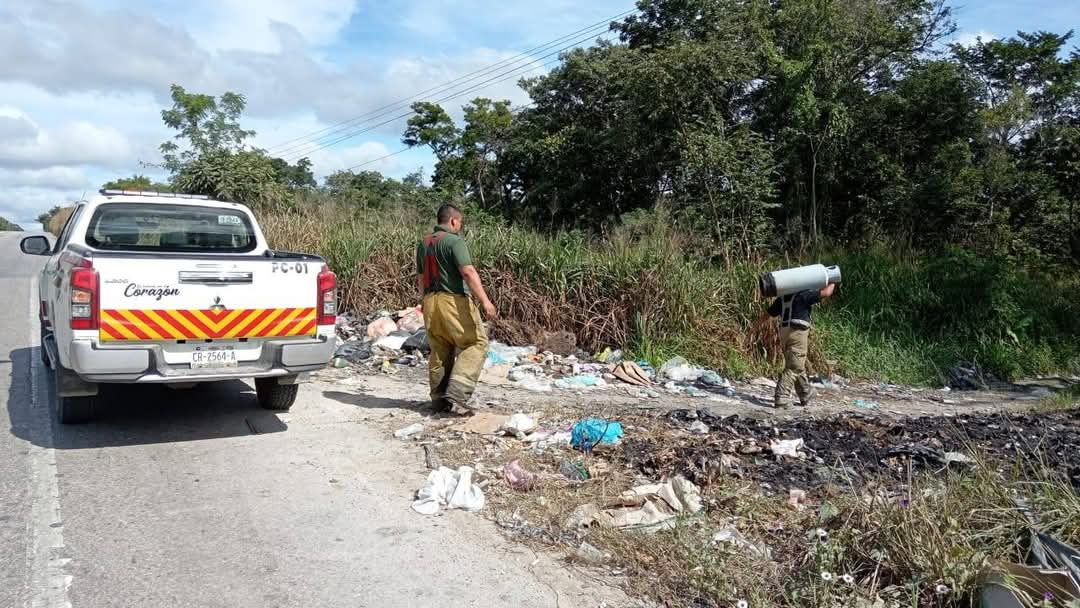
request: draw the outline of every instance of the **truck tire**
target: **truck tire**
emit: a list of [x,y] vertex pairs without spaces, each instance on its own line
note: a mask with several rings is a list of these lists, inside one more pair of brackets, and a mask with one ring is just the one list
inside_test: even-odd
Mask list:
[[295,384],[283,385],[279,383],[277,378],[256,378],[255,385],[259,404],[263,409],[277,411],[286,411],[290,409],[297,397],[299,385]]
[[52,375],[54,379],[53,396],[55,410],[58,422],[62,424],[78,424],[88,422],[93,419],[97,405],[98,396],[70,397],[60,397],[60,370],[54,370]]
[[39,353],[42,364],[47,368],[51,368],[51,362],[49,358],[46,342],[49,338],[49,335],[42,329],[39,349]]

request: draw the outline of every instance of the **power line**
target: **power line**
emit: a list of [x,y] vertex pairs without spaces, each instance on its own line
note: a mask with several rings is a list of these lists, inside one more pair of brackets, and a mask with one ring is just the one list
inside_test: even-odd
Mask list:
[[409,151],[412,148],[407,146],[404,148],[377,158],[373,159],[345,168],[343,171],[352,171],[358,168],[377,163],[381,161],[401,154]]
[[[367,121],[360,121],[353,126],[337,130],[313,141],[294,147],[290,150],[278,154],[283,157],[300,158],[318,150],[326,148],[389,123],[413,115],[411,104],[399,104],[395,106],[387,106],[387,110],[370,116]],[[434,103],[441,103],[481,89],[487,86],[500,83],[523,75],[540,67],[534,63],[562,53],[596,37],[599,30],[542,56],[532,58],[529,64],[515,66],[492,76],[484,80],[455,91],[441,91],[450,94],[435,100]],[[374,125],[362,126],[366,122],[387,116],[406,109],[405,113]]]
[[526,61],[526,65],[535,60],[533,53],[549,49],[585,32],[589,32],[589,37],[608,29],[610,23],[636,12],[637,8],[618,14],[555,39],[546,43],[527,50],[511,58],[503,60],[395,102],[380,107],[359,116],[273,146],[267,152],[276,151],[278,155],[290,154],[314,142],[308,141],[313,138],[317,141],[334,135],[368,120],[379,117],[378,113],[415,101],[426,95],[445,93],[449,89],[471,82],[504,68]]
[[[348,130],[328,140],[321,142],[311,142],[305,146],[290,153],[290,161],[294,161],[319,150],[324,149],[391,123],[411,116],[416,113],[410,109],[408,111],[377,123],[353,130]],[[433,101],[433,103],[441,103],[468,95],[489,86],[517,78],[531,71],[544,68],[559,61],[537,66],[521,66],[508,70],[476,84],[449,94]],[[538,61],[560,55],[564,52],[578,46],[583,42],[594,38],[594,33],[534,60]],[[392,113],[388,111],[372,118],[384,116]]]

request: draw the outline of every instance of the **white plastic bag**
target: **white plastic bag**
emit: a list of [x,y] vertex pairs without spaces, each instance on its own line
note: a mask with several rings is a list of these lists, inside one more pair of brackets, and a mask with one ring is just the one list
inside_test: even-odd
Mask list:
[[472,483],[473,468],[462,466],[456,471],[443,466],[430,473],[424,486],[417,493],[417,499],[412,505],[412,509],[420,514],[431,515],[438,513],[441,507],[456,508],[472,512],[481,510],[486,502],[481,487]]

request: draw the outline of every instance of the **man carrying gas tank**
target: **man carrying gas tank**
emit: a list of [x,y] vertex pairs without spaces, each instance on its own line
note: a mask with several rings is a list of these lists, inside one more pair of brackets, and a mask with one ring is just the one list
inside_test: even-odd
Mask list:
[[797,394],[801,406],[808,406],[814,395],[805,367],[808,353],[812,306],[833,295],[836,285],[841,280],[839,267],[811,266],[763,274],[760,278],[759,288],[762,294],[768,297],[776,297],[761,318],[779,317],[781,332],[781,344],[784,354],[784,369],[777,382],[774,397],[774,407],[785,408],[793,388]]
[[487,296],[464,240],[460,235],[463,225],[463,214],[459,208],[445,203],[437,212],[437,227],[418,244],[416,260],[418,286],[423,298],[423,312],[431,353],[429,360],[430,397],[433,407],[440,411],[451,411],[455,407],[468,408],[487,355],[488,339],[479,311],[471,297],[479,301],[486,317],[490,319],[496,317],[496,309]]

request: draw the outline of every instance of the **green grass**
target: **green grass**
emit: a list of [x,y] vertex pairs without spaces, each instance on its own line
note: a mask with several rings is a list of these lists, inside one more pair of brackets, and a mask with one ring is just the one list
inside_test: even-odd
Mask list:
[[[579,232],[541,233],[470,213],[467,236],[477,265],[502,316],[495,335],[530,336],[541,330],[573,330],[583,348],[626,347],[634,356],[658,363],[677,354],[737,377],[771,372],[777,364],[775,324],[754,324],[766,303],[756,295],[756,276],[763,271],[818,261],[842,265],[845,281],[832,301],[814,311],[817,325],[810,354],[814,370],[830,369],[849,376],[919,384],[940,384],[949,368],[961,361],[974,361],[1004,378],[1080,368],[1080,308],[1075,297],[1080,281],[1075,273],[1045,276],[1029,273],[1009,261],[953,251],[932,259],[898,255],[888,250],[856,252],[838,250],[812,258],[721,263],[694,256],[690,245],[660,212],[647,221],[638,221],[598,237]],[[262,220],[270,240],[278,247],[319,252],[326,257],[341,281],[345,309],[361,312],[400,308],[415,303],[414,261],[415,243],[432,222],[411,208],[365,212],[327,205],[265,214]]]

